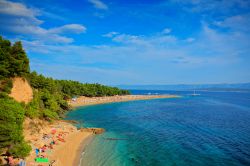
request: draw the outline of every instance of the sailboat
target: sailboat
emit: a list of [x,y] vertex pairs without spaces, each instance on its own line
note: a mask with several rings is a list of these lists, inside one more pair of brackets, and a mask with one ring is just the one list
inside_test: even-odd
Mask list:
[[197,94],[195,90],[194,89],[193,94],[190,95],[192,96],[200,96],[200,94]]

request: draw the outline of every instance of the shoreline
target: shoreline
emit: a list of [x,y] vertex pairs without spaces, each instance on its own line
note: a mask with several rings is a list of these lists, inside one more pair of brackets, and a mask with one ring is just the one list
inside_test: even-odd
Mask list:
[[85,148],[92,142],[94,135],[93,136],[89,136],[88,138],[83,139],[77,151],[77,155],[75,157],[73,164],[73,166],[80,166],[83,155],[85,151]]
[[68,104],[73,108],[77,108],[77,107],[93,105],[104,104],[109,103],[124,102],[131,101],[146,100],[155,99],[172,98],[178,98],[181,96],[175,95],[125,95],[123,96],[114,96],[96,97],[89,97],[81,96],[79,97],[74,99],[68,100]]
[[[55,141],[59,143],[54,145],[55,147],[49,151],[49,153],[46,152],[46,156],[49,160],[49,162],[55,160],[54,166],[60,166],[64,165],[73,166],[78,166],[81,162],[85,148],[90,144],[96,134],[101,134],[105,130],[100,128],[87,128],[77,129],[70,121],[64,120],[59,120],[51,123],[36,119],[36,120],[27,119],[24,123],[24,132],[25,140],[29,142],[32,147],[32,150],[30,154],[26,159],[27,163],[27,166],[35,166],[39,165],[46,166],[50,163],[37,163],[33,160],[36,158],[34,148],[39,148],[48,143],[43,138],[44,133],[48,134],[52,136],[51,138],[56,138],[57,140],[57,135],[51,135],[51,129],[56,129],[57,133],[67,133],[62,135],[65,142]],[[78,107],[91,105],[95,105],[109,103],[121,102],[141,100],[145,100],[167,98],[176,98],[181,97],[176,95],[128,95],[124,96],[118,96],[96,97],[87,97],[81,96],[74,100],[67,101],[68,103],[73,109]]]

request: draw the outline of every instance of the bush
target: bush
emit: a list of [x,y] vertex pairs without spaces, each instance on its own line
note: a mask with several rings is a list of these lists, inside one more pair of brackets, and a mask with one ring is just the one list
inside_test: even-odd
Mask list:
[[4,92],[8,94],[10,93],[13,86],[12,80],[9,78],[3,78],[0,82],[0,92]]
[[25,111],[22,105],[22,104],[19,103],[7,97],[5,98],[0,98],[0,149],[6,148],[11,151],[9,152],[15,154],[15,156],[19,156],[22,157],[26,155],[29,148],[27,148],[27,144],[23,142],[24,140],[23,134],[22,131],[22,126],[24,119],[25,115]]
[[40,105],[40,100],[39,93],[37,91],[33,91],[33,98],[31,102],[26,105],[25,106],[25,115],[28,117],[34,119],[32,118],[36,118],[40,117],[40,108],[39,103]]
[[31,146],[27,144],[27,143],[23,141],[24,142],[19,143],[14,145],[9,148],[8,153],[14,156],[14,157],[18,157],[23,158],[29,155],[30,151],[32,150]]
[[48,109],[46,109],[42,111],[43,113],[43,117],[48,120],[50,121],[54,119],[58,119],[59,118],[57,113],[52,111]]

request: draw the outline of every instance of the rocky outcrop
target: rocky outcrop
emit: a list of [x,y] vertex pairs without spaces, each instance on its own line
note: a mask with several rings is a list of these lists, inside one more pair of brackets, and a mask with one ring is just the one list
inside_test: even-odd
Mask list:
[[81,128],[80,131],[91,132],[94,134],[101,134],[106,131],[104,130],[106,129],[101,128]]

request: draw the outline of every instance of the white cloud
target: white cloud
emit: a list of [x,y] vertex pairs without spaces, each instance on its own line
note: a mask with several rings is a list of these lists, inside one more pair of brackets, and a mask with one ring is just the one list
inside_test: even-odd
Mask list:
[[237,15],[225,18],[224,20],[220,21],[216,21],[214,24],[220,27],[227,28],[229,28],[234,31],[244,32],[248,32],[250,31],[249,26],[250,28],[250,14],[245,14],[243,15]]
[[194,40],[196,39],[189,37],[191,38],[188,38],[184,41],[191,42],[196,41]]
[[[237,16],[229,17],[216,23],[218,27],[235,29],[234,31],[226,32],[217,31],[209,26],[209,24],[203,23],[201,32],[185,39],[181,39],[171,34],[171,29],[167,28],[162,31],[149,36],[134,34],[128,34],[116,32],[112,32],[102,35],[109,38],[115,43],[103,45],[75,45],[71,43],[75,40],[66,35],[70,33],[82,33],[87,30],[83,25],[77,24],[69,24],[51,28],[46,28],[42,27],[42,20],[37,19],[38,14],[35,9],[32,9],[22,4],[18,12],[14,12],[16,7],[16,3],[10,2],[15,4],[8,7],[11,11],[7,11],[0,6],[0,13],[8,17],[2,17],[0,21],[1,27],[6,29],[21,36],[20,39],[25,39],[23,43],[26,50],[32,53],[40,53],[46,56],[50,56],[49,60],[55,59],[51,64],[50,70],[45,73],[61,72],[61,79],[65,76],[71,77],[71,72],[75,75],[73,79],[85,81],[92,80],[99,82],[99,76],[103,77],[102,80],[112,80],[112,82],[122,79],[136,81],[142,83],[145,78],[145,72],[150,80],[155,80],[156,73],[163,72],[170,77],[179,77],[171,72],[174,70],[183,70],[185,75],[190,68],[199,69],[195,71],[201,71],[205,68],[210,71],[210,68],[233,65],[240,61],[243,61],[243,56],[247,56],[250,51],[249,42],[249,36],[238,32],[245,28],[247,29],[249,21],[249,16]],[[101,69],[97,64],[90,67],[80,67],[87,63],[92,64],[106,63],[115,65],[120,67],[114,70],[108,69]],[[43,59],[39,59],[39,64],[44,65],[40,69],[46,70],[46,63]],[[29,10],[30,16],[24,14],[22,10]],[[201,3],[197,0],[192,2],[195,4]],[[36,57],[33,57],[30,62],[34,62]],[[60,66],[55,67],[56,64],[64,64]],[[37,69],[33,63],[33,69]],[[9,2],[5,0],[0,2]],[[32,19],[37,21],[31,22]],[[58,75],[52,75],[57,77]]]
[[163,34],[150,36],[135,35],[125,34],[119,34],[112,37],[111,37],[114,42],[117,42],[125,44],[132,44],[132,45],[136,44],[142,46],[150,47],[154,46],[167,47],[170,45],[173,45],[177,40],[175,36]]
[[169,34],[171,31],[171,29],[167,28],[166,28],[161,32],[164,34]]
[[84,25],[76,24],[66,24],[68,25],[64,25],[60,27],[53,28],[48,30],[49,33],[61,33],[59,34],[64,33],[76,33],[78,34],[86,31],[86,27],[82,26]]
[[[217,68],[216,71],[223,71],[223,75],[228,74],[232,74],[224,68],[230,69],[244,60],[244,56],[250,51],[248,46],[248,36],[231,33],[223,33],[211,28],[209,24],[203,23],[201,33],[186,39],[180,39],[174,36],[157,33],[151,36],[147,36],[126,34],[117,34],[111,37],[111,40],[120,45],[98,45],[94,46],[65,44],[65,45],[48,44],[41,41],[24,41],[24,45],[26,49],[32,52],[38,52],[57,59],[51,63],[50,71],[46,71],[43,73],[50,73],[50,76],[65,78],[70,76],[73,79],[85,81],[97,81],[102,80],[102,83],[108,82],[119,83],[123,81],[126,83],[136,82],[143,83],[145,80],[145,73],[147,73],[148,80],[154,80],[164,83],[167,79],[162,77],[163,73],[168,76],[169,80],[174,79],[187,80],[193,79],[195,72],[204,72],[204,76],[207,71],[213,71],[213,68]],[[84,64],[111,64],[119,67],[114,69],[106,68],[100,68],[100,65],[86,66]],[[54,73],[54,70],[58,70],[53,65],[64,64],[58,71],[63,73]],[[47,64],[40,59],[39,64]],[[180,71],[173,74],[172,71]],[[45,69],[41,66],[40,71]],[[100,75],[105,77],[99,78]],[[69,73],[65,75],[63,72]],[[70,74],[74,72],[74,76]],[[234,76],[230,75],[230,79]]]
[[109,9],[108,8],[108,6],[106,4],[99,0],[87,0],[92,4],[93,4],[95,8],[105,10]]
[[3,15],[0,20],[0,24],[2,25],[0,28],[4,30],[4,31],[8,31],[15,34],[22,35],[28,38],[35,40],[42,40],[46,42],[53,43],[53,42],[58,43],[72,43],[75,39],[65,36],[72,33],[78,33],[76,34],[82,33],[86,31],[86,27],[82,25],[78,24],[68,24],[58,27],[48,29],[44,28],[41,26],[43,22],[43,21],[38,19],[37,16],[45,12],[40,12],[40,10],[32,8],[28,8],[25,4],[7,1],[3,0],[4,1],[0,1],[0,15]]
[[[241,43],[235,44],[235,42],[240,41],[246,43],[247,38],[242,35],[230,34],[222,34],[212,29],[206,24],[204,24],[201,33],[197,36],[188,38],[184,40],[170,35],[160,35],[158,34],[150,36],[146,36],[123,34],[114,33],[117,35],[111,37],[112,41],[120,43],[119,46],[104,45],[90,46],[80,45],[76,46],[71,44],[62,46],[45,44],[34,41],[34,43],[26,41],[25,44],[28,48],[28,50],[37,51],[41,50],[41,51],[45,50],[52,54],[55,52],[61,52],[66,55],[70,55],[74,54],[83,58],[85,62],[88,61],[93,62],[97,60],[114,63],[124,62],[125,63],[132,63],[130,62],[126,62],[132,55],[134,59],[139,59],[148,63],[152,61],[158,61],[160,66],[160,64],[169,62],[182,63],[186,65],[193,64],[200,65],[204,65],[226,63],[233,63],[247,47]],[[227,61],[223,61],[226,57],[230,57]]]
[[37,9],[32,8],[28,8],[28,7],[20,3],[7,1],[5,0],[1,0],[0,3],[0,14],[12,16],[19,17],[20,19],[23,18],[27,19],[34,24],[39,24],[43,22],[35,17],[39,15],[40,15],[40,11]]
[[117,32],[110,32],[101,36],[105,37],[109,37],[107,38],[115,37],[113,36],[120,34]]
[[118,34],[120,35],[113,36],[112,40],[116,42],[125,43],[129,43],[140,44],[144,44],[144,41],[142,37],[140,36],[125,34]]
[[5,14],[18,16],[31,17],[36,17],[34,16],[38,15],[38,10],[31,9],[26,7],[26,6],[20,3],[7,1],[5,0],[1,0],[0,3],[0,13]]
[[181,4],[186,11],[197,12],[202,12],[200,13],[207,12],[218,13],[222,14],[231,13],[232,9],[238,8],[245,9],[249,7],[250,3],[250,1],[248,0],[217,0],[219,1],[211,0],[171,0],[172,2]]

